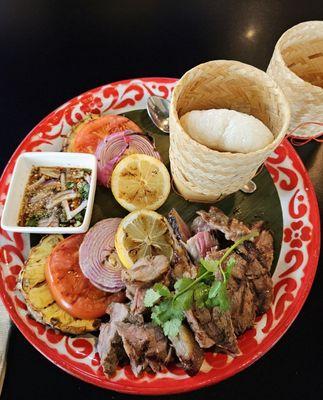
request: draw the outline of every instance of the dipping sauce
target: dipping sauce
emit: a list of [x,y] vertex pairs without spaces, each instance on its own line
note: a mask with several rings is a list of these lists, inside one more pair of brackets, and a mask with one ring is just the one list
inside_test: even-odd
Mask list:
[[91,179],[91,170],[78,168],[47,167],[33,167],[27,184],[25,190],[20,210],[18,221],[18,226],[43,227],[76,227],[81,225],[83,221],[87,205]]

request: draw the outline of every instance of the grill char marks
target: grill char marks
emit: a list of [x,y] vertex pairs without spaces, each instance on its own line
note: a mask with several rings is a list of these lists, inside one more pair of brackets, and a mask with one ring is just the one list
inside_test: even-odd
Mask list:
[[[126,285],[126,294],[130,302],[126,304],[112,303],[107,310],[111,320],[106,324],[102,324],[98,344],[98,349],[105,374],[110,376],[115,373],[117,365],[125,361],[129,362],[134,375],[138,377],[145,371],[155,373],[163,371],[173,359],[179,360],[184,370],[191,376],[199,373],[204,357],[203,349],[208,349],[234,356],[239,353],[237,337],[255,324],[256,317],[269,309],[273,296],[273,285],[270,273],[273,260],[273,238],[262,222],[258,222],[250,228],[236,219],[227,217],[223,212],[215,207],[211,207],[209,212],[199,211],[192,225],[193,235],[174,209],[168,215],[169,228],[173,243],[173,257],[170,263],[165,256],[145,257],[141,259],[129,270],[123,271],[123,279]],[[226,284],[230,307],[229,311],[223,311],[219,307],[207,308],[198,308],[194,302],[190,309],[185,312],[186,321],[182,323],[176,336],[166,337],[161,327],[152,324],[149,311],[144,305],[144,300],[147,289],[152,287],[157,282],[162,283],[172,291],[177,280],[184,277],[196,278],[198,267],[191,259],[187,251],[188,247],[192,258],[196,262],[201,256],[211,260],[219,260],[233,242],[257,228],[259,235],[252,241],[245,241],[223,261],[222,267],[225,272],[231,258],[235,260]],[[214,279],[223,280],[221,271],[217,269]],[[113,300],[121,302],[125,299],[121,296]],[[156,302],[163,301],[163,297]]]
[[190,376],[196,375],[199,371],[203,362],[204,358],[204,354],[202,350],[199,346],[189,328],[184,325],[182,325],[177,336],[175,337],[171,337],[170,340],[173,346],[177,356],[180,361],[183,368]]
[[122,271],[122,278],[126,285],[126,294],[131,303],[130,308],[132,313],[137,314],[141,314],[145,312],[146,308],[144,304],[144,299],[147,289],[152,286],[156,282],[162,282],[168,286],[169,282],[168,276],[170,271],[168,259],[162,255],[158,255],[156,256],[148,256],[138,260],[131,269]]
[[203,210],[196,212],[201,218],[194,223],[193,224],[194,230],[203,230],[203,224],[206,228],[205,230],[213,230],[222,232],[227,240],[235,241],[245,235],[249,234],[251,231],[244,223],[240,221],[235,218],[231,218],[225,215],[221,210],[213,206],[209,208],[209,213]]
[[175,280],[184,277],[195,278],[197,274],[198,268],[195,264],[193,264],[186,249],[184,245],[188,237],[183,226],[182,219],[179,220],[176,215],[177,214],[175,210],[172,210],[167,217],[169,229],[173,243],[173,256],[171,262],[172,271],[172,275]]
[[178,241],[187,242],[187,241],[191,236],[191,232],[189,227],[188,226],[180,216],[175,209],[172,209],[168,214],[167,219]]
[[[270,275],[270,271],[273,260],[273,238],[270,232],[264,229],[264,225],[262,221],[257,222],[250,228],[236,219],[227,217],[223,212],[215,207],[211,207],[208,213],[202,210],[197,212],[198,216],[192,223],[192,229],[193,233],[204,232],[213,233],[216,237],[221,232],[227,241],[235,241],[254,230],[258,230],[259,234],[253,241],[246,241],[229,256],[234,258],[235,264],[231,271],[231,275],[227,283],[227,288],[230,301],[230,319],[234,330],[234,334],[238,336],[254,325],[256,316],[265,312],[269,309],[273,296],[273,284]],[[223,316],[219,319],[211,310],[202,310],[194,308],[187,312],[187,319],[200,346],[205,348],[216,346],[226,352],[235,353],[235,347],[228,321]],[[217,260],[222,257],[226,249],[218,250],[215,246],[207,254],[207,258]],[[223,333],[222,337],[216,334],[216,329]],[[219,336],[223,343],[219,345]],[[226,268],[226,261],[222,267]]]
[[130,361],[131,368],[135,376],[139,376],[145,370],[149,370],[156,373],[164,369],[171,360],[172,359],[171,348],[167,339],[160,328],[150,323],[146,324],[136,324],[124,322],[117,322],[117,328],[118,332],[121,337],[125,351]]
[[[101,325],[97,348],[99,353],[104,372],[109,376],[111,376],[115,373],[117,366],[127,359],[127,357],[122,342],[121,338],[117,330],[117,323],[121,321],[133,320],[128,306],[120,303],[111,303],[109,306],[107,311],[110,315],[110,322]],[[139,320],[143,320],[141,316],[138,316]]]
[[258,237],[254,238],[254,245],[258,252],[258,257],[261,261],[263,265],[266,269],[269,273],[273,262],[274,254],[274,249],[273,236],[269,231],[265,229],[263,221],[259,221],[253,225],[251,230],[256,230],[260,232]]
[[195,338],[201,348],[209,348],[215,346],[216,350],[222,352],[233,355],[237,354],[238,350],[237,342],[230,314],[229,312],[223,312],[216,307],[210,309],[194,307],[186,312],[186,317],[189,324],[195,335]]
[[261,257],[256,247],[250,241],[237,249],[238,253],[246,260],[248,267],[246,271],[246,277],[250,284],[250,286],[254,295],[254,301],[257,315],[263,314],[269,309],[273,299],[273,283],[268,270],[266,266],[260,261]]
[[255,310],[254,297],[253,292],[248,281],[244,280],[239,281],[231,277],[228,282],[228,287],[227,287],[230,299],[231,308],[230,312],[235,333],[237,336],[241,334],[254,325],[256,315]]

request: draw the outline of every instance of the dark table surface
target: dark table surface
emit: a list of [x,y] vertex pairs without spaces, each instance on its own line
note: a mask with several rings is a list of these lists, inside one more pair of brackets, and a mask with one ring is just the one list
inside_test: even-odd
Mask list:
[[[194,65],[213,59],[235,59],[266,69],[276,41],[285,30],[301,21],[323,19],[322,0],[259,1],[255,0],[233,1],[229,0],[217,1],[166,1],[148,0],[110,1],[87,1],[1,0],[0,5],[0,108],[1,118],[0,171],[4,167],[14,149],[35,124],[60,104],[86,90],[109,82],[133,77],[154,76],[178,77]],[[175,399],[202,399],[206,397],[232,399],[286,398],[295,399],[323,399],[323,377],[322,372],[323,344],[321,326],[323,311],[323,272],[319,267],[313,288],[302,310],[293,325],[273,349],[252,366],[232,378],[217,385],[193,393],[169,397]],[[8,356],[8,368],[1,400],[47,399],[124,399],[128,396],[96,388],[67,374],[48,361],[24,339],[14,326],[10,338]],[[323,147],[315,142],[297,149],[306,165],[316,190],[322,216],[323,202]],[[244,33],[251,29],[256,32],[249,40]]]

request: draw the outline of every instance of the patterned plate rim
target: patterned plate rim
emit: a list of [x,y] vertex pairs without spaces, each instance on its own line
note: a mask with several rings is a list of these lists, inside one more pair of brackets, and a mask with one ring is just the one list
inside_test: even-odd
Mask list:
[[[257,322],[257,326],[262,324],[260,344],[256,329],[249,330],[239,342],[242,355],[229,362],[226,356],[218,356],[215,365],[213,359],[207,360],[216,368],[224,363],[226,369],[204,371],[193,378],[173,375],[156,379],[156,386],[153,379],[147,381],[126,377],[115,381],[102,378],[102,373],[96,375],[90,367],[58,352],[56,347],[51,347],[31,329],[18,313],[13,301],[8,293],[8,287],[13,285],[15,278],[14,274],[4,278],[4,267],[0,272],[0,295],[13,321],[30,343],[52,362],[73,375],[95,385],[125,393],[157,395],[186,392],[216,383],[229,377],[247,367],[267,352],[285,333],[300,311],[307,297],[313,282],[318,262],[320,245],[320,219],[316,195],[307,172],[300,158],[289,142],[285,140],[267,161],[266,166],[272,177],[282,202],[289,202],[284,207],[284,240],[279,262],[288,264],[287,270],[280,271],[275,289],[275,300],[271,311]],[[61,135],[62,127],[58,126],[62,115],[69,124],[77,122],[87,112],[101,112],[109,109],[122,112],[138,108],[147,95],[154,94],[170,97],[176,78],[140,78],[119,81],[90,90],[72,99],[56,109],[41,121],[22,141],[10,159],[0,179],[0,215],[4,203],[10,175],[13,169],[16,159],[21,152],[36,149],[44,143],[48,143]],[[19,234],[8,235],[6,231],[0,230],[0,236],[9,242],[10,252],[6,246],[0,246],[0,264],[10,263],[13,257],[21,257],[25,246],[23,237]],[[110,100],[108,107],[103,108],[103,98]],[[68,339],[64,336],[64,345],[68,346]],[[256,346],[256,350],[250,351],[250,346]]]

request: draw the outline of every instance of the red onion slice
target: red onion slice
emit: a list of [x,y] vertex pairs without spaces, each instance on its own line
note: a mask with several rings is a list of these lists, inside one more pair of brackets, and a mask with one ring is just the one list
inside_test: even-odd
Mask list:
[[125,287],[125,286],[121,279],[121,263],[111,264],[108,259],[110,255],[116,255],[114,243],[115,234],[121,220],[120,218],[108,218],[96,223],[86,234],[79,250],[79,261],[82,272],[91,282],[95,286],[100,289],[107,292],[114,293],[119,291]]
[[127,131],[119,132],[111,134],[104,138],[99,144],[95,153],[98,161],[98,179],[100,183],[108,187],[110,186],[110,181],[113,170],[115,166],[126,153],[130,154],[139,153],[149,155],[161,160],[159,153],[155,150],[154,146],[149,139],[148,136],[142,133],[137,133],[129,130]]

